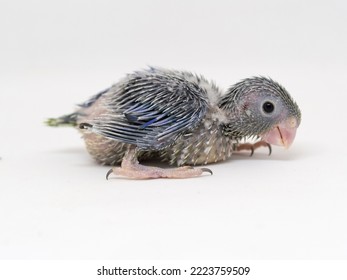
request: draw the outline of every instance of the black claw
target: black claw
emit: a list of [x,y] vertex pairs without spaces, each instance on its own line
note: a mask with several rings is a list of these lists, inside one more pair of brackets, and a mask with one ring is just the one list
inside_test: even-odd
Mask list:
[[252,145],[251,150],[250,158],[251,157],[252,157],[254,153],[254,149]]
[[80,123],[79,126],[80,129],[85,129],[94,127],[90,124],[88,123]]
[[272,148],[270,144],[268,142],[267,145],[269,150],[269,154],[268,155],[270,156],[272,152]]
[[106,179],[107,181],[109,176],[112,172],[113,174],[113,169],[111,169],[107,172],[106,177]]
[[210,169],[206,168],[201,168],[202,172],[207,172],[211,174],[212,176],[213,174],[213,173]]

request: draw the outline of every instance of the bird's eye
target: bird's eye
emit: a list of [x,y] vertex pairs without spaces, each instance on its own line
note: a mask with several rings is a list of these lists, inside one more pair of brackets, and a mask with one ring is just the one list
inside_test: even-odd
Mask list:
[[274,110],[274,104],[272,102],[266,101],[265,104],[264,102],[262,107],[264,112],[269,114],[270,112],[271,114]]

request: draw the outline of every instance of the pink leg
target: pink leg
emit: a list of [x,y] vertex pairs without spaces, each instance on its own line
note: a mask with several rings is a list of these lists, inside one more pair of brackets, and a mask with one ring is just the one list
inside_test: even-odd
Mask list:
[[185,166],[176,168],[163,169],[158,167],[154,167],[146,166],[139,164],[136,154],[136,148],[130,148],[125,154],[120,167],[114,167],[108,171],[106,175],[106,180],[111,173],[122,176],[135,179],[143,179],[166,178],[189,178],[199,176],[204,172],[209,172],[212,176],[212,171],[207,168],[194,168],[189,166]]
[[237,147],[237,151],[247,150],[251,150],[251,152],[250,156],[252,156],[255,150],[261,147],[268,147],[269,151],[269,155],[271,155],[272,149],[271,150],[271,145],[264,141],[259,141],[253,144],[247,143],[239,144]]

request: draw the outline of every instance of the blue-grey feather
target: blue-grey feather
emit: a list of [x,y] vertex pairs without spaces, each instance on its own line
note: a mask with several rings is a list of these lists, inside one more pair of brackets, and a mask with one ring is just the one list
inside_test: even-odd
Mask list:
[[103,95],[108,92],[110,88],[108,88],[96,94],[86,101],[84,103],[78,104],[78,106],[83,108],[87,108],[94,104],[96,100],[97,100]]
[[188,133],[200,124],[207,110],[207,96],[205,91],[196,84],[180,77],[180,72],[171,72],[151,71],[135,72],[126,79],[123,84],[118,84],[111,88],[107,95],[109,108],[112,113],[103,115],[93,125],[93,130],[98,133],[107,137],[127,143],[137,145],[139,149],[150,150],[157,150],[165,148],[175,141],[175,139],[184,133]]

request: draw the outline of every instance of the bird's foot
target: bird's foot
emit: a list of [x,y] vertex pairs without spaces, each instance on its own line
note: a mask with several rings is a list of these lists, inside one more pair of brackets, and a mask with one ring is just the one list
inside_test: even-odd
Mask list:
[[259,141],[253,144],[249,143],[247,143],[239,144],[237,147],[237,151],[247,150],[252,152],[251,153],[250,156],[252,156],[255,150],[261,147],[267,147],[269,150],[269,155],[271,155],[272,150],[271,145],[264,141]]
[[122,163],[122,167],[115,167],[109,170],[106,175],[106,179],[108,179],[109,175],[113,173],[113,174],[130,178],[135,179],[144,179],[167,178],[189,178],[199,176],[206,172],[213,174],[211,170],[207,168],[195,168],[188,166],[179,167],[175,168],[163,169],[164,168],[145,166],[140,164],[136,164],[128,165],[124,167]]
[[139,164],[136,153],[136,148],[132,147],[126,151],[121,164],[121,167],[114,167],[108,171],[106,175],[106,179],[108,179],[109,175],[113,173],[113,174],[130,178],[135,179],[144,179],[167,178],[189,178],[199,176],[206,172],[210,173],[212,176],[212,171],[207,168],[194,168],[190,166],[186,166],[174,168],[164,169],[163,168],[146,166]]

